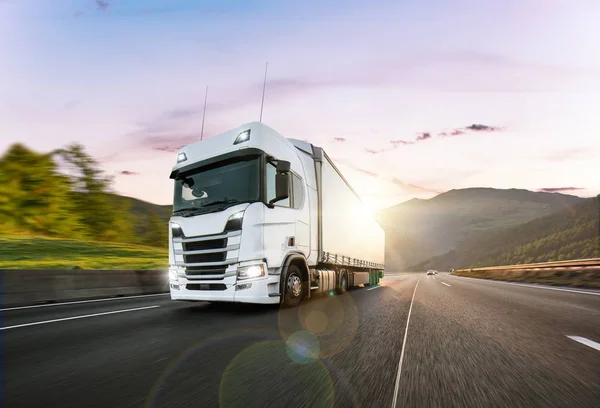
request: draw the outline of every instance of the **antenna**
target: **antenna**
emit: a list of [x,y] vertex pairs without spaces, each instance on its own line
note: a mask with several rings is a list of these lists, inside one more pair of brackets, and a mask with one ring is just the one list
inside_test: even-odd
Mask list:
[[259,122],[263,123],[262,122],[262,120],[264,101],[265,93],[267,76],[268,64],[268,62],[266,62],[265,73],[263,87],[262,98],[260,114]]
[[201,134],[201,139],[200,139],[202,142],[203,135],[203,131],[204,127],[206,110],[207,101],[208,89],[208,85],[206,88],[204,105],[202,121]]

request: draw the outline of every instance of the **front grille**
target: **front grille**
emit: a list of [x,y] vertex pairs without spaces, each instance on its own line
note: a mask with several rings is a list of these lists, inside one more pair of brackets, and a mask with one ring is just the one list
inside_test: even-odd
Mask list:
[[227,286],[224,284],[210,283],[195,283],[193,284],[187,284],[186,287],[187,290],[202,290],[217,291],[221,291],[226,290]]
[[215,268],[209,267],[189,267],[187,268],[186,269],[186,275],[191,276],[215,275],[224,275],[226,271],[226,267],[219,267]]
[[203,263],[218,262],[222,262],[226,260],[227,252],[216,252],[214,253],[197,254],[185,255],[184,253],[184,259],[185,263]]
[[227,238],[222,238],[224,239],[219,239],[200,241],[191,242],[187,242],[183,244],[184,251],[194,251],[215,249],[219,249],[226,248],[227,244]]
[[221,281],[226,278],[226,271],[228,267],[238,261],[239,249],[239,245],[241,230],[215,235],[204,235],[182,238],[174,236],[173,241],[175,256],[175,264],[185,268],[185,275],[189,280],[200,281],[206,281],[217,280]]

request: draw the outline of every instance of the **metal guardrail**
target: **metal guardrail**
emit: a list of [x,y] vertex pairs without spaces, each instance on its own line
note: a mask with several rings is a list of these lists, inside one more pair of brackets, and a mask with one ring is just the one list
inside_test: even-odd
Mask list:
[[457,270],[458,271],[483,271],[506,270],[526,270],[547,269],[587,268],[595,269],[596,267],[600,268],[600,258],[591,258],[589,259],[584,259],[560,261],[527,264],[498,266],[474,268],[468,268]]

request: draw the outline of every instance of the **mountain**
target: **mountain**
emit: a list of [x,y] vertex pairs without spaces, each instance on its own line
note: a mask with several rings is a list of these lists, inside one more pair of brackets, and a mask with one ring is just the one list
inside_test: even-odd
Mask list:
[[394,270],[403,269],[455,249],[459,243],[479,237],[488,232],[506,229],[574,206],[586,200],[583,198],[567,194],[539,192],[519,189],[470,188],[451,190],[427,200],[414,199],[378,212],[377,218],[386,232],[386,269]]
[[500,231],[490,232],[476,239],[470,239],[458,245],[456,249],[408,269],[413,270],[464,268],[543,262],[600,257],[600,203],[599,198],[589,198],[580,203],[556,213],[542,217],[526,223]]

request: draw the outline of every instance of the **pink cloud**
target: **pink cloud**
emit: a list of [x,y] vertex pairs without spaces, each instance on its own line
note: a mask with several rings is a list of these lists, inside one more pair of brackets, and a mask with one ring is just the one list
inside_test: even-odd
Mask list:
[[551,192],[549,193],[558,192],[562,192],[575,191],[584,190],[584,188],[574,187],[555,187],[551,188],[542,188],[537,191],[544,192]]

